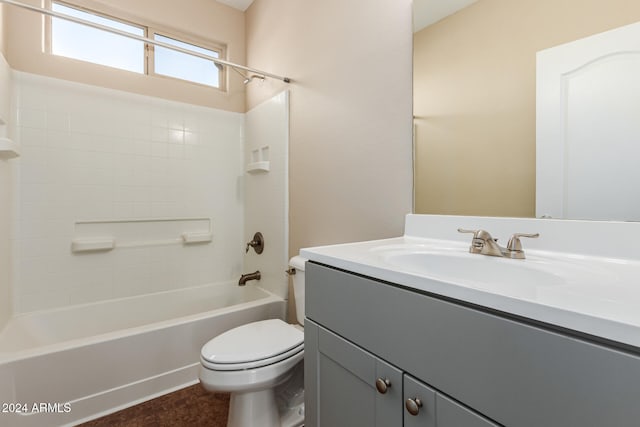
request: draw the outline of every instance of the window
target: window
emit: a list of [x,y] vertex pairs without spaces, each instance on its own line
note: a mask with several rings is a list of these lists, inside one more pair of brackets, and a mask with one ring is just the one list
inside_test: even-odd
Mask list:
[[[94,63],[143,74],[164,76],[218,88],[222,87],[222,69],[210,60],[160,46],[150,44],[121,35],[52,16],[49,28],[50,41],[49,48],[51,54]],[[56,1],[51,1],[51,10],[133,35],[146,38],[215,58],[223,58],[224,46],[208,43],[192,43],[170,34],[162,33],[141,25],[130,23],[93,12],[76,8]]]
[[[154,73],[215,87],[219,87],[220,73],[219,67],[209,60],[159,46],[154,46]],[[195,45],[184,42],[158,34],[154,34],[154,40],[193,51],[216,58],[220,58],[220,52],[199,47]]]
[[[85,61],[144,74],[144,43],[139,41],[98,29],[59,18],[51,17],[51,50],[52,54]],[[139,36],[145,37],[145,29],[108,18],[100,16],[54,2],[51,7],[53,11],[62,13],[91,22]]]

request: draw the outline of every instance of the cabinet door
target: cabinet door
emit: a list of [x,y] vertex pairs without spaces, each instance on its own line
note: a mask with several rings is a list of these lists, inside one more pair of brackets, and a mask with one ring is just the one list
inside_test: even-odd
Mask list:
[[437,417],[438,427],[497,427],[498,425],[486,419],[480,415],[439,393],[436,394]]
[[499,426],[480,415],[445,396],[418,380],[406,374],[404,374],[404,403],[405,407],[404,422],[404,427],[497,427]]
[[403,379],[404,391],[404,400],[403,404],[404,410],[404,427],[437,427],[436,410],[436,392],[428,386],[406,374]]
[[[305,388],[309,390],[307,406],[316,405],[307,417],[306,425],[312,427],[402,427],[402,375],[400,371],[374,356],[334,334],[314,324],[310,321],[305,321]],[[315,338],[316,342],[307,343]]]

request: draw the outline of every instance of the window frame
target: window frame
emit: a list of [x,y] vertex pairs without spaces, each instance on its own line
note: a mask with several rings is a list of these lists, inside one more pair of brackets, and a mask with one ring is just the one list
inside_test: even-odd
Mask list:
[[[55,3],[87,13],[142,29],[145,38],[153,40],[155,35],[166,37],[204,49],[217,52],[220,60],[226,60],[227,48],[226,44],[216,42],[160,26],[152,25],[126,18],[117,17],[110,13],[106,13],[100,10],[91,9],[80,5],[58,0],[44,0],[44,7],[52,11],[52,4]],[[143,58],[144,69],[143,74],[80,59],[73,58],[52,54],[52,39],[53,17],[46,14],[43,24],[43,52],[64,60],[80,61],[98,66],[141,75],[168,79],[223,92],[227,91],[227,67],[214,64],[218,69],[218,86],[213,86],[190,80],[155,73],[155,45],[144,41]]]
[[[146,26],[147,32],[146,37],[153,40],[156,35],[166,37],[204,49],[217,52],[219,56],[217,59],[225,60],[226,56],[226,45],[214,43],[197,37],[193,37],[174,31],[169,31],[158,27]],[[226,77],[227,67],[214,64],[218,69],[219,73],[218,82],[218,86],[212,86],[193,81],[156,73],[155,70],[155,45],[146,43],[146,65],[147,75],[181,81],[196,85],[219,90],[226,91]]]

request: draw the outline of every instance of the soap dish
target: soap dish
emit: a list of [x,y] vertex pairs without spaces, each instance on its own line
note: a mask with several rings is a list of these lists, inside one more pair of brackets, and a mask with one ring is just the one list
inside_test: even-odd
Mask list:
[[20,156],[20,147],[19,143],[4,137],[0,137],[0,159],[8,160]]

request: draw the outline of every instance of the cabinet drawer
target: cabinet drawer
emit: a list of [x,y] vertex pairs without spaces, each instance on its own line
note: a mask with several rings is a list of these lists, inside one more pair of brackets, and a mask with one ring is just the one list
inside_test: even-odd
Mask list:
[[640,394],[640,360],[638,356],[526,324],[377,281],[308,262],[306,273],[306,313],[308,317],[448,395],[504,425],[518,427],[600,427],[610,425],[636,427],[640,416],[637,398]]

